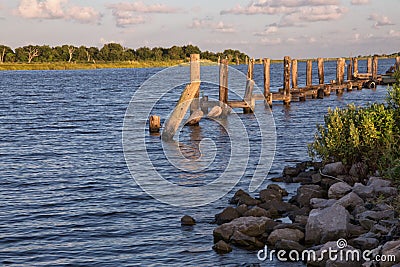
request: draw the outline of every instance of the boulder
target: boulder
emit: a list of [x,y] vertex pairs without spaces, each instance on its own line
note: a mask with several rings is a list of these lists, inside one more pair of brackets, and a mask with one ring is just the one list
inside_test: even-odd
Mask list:
[[238,204],[239,205],[240,205],[244,204],[248,206],[255,206],[261,203],[261,201],[255,199],[249,195],[244,195],[239,199]]
[[236,209],[240,216],[241,216],[245,215],[243,214],[246,213],[248,209],[247,205],[243,204],[239,206],[236,208]]
[[286,190],[280,187],[279,185],[275,184],[269,184],[267,187],[267,189],[270,189],[278,192],[282,195],[280,196],[288,196],[289,194]]
[[339,175],[343,175],[347,173],[345,165],[341,162],[335,162],[337,163],[333,163],[325,165],[322,171],[323,174],[336,177]]
[[215,215],[215,220],[218,225],[219,225],[230,222],[231,221],[235,219],[240,217],[240,215],[238,211],[235,208],[231,207],[227,207],[220,213]]
[[383,246],[382,251],[382,255],[389,256],[389,255],[394,256],[396,260],[393,262],[381,262],[380,265],[382,267],[387,267],[392,266],[396,264],[400,263],[400,240],[396,240],[398,241],[394,241],[388,242]]
[[383,219],[394,219],[395,215],[395,211],[394,210],[390,210],[378,211],[366,210],[368,211],[365,211],[356,215],[356,219],[370,219],[375,221],[379,221]]
[[253,237],[257,237],[263,235],[266,231],[268,227],[272,227],[270,225],[276,223],[272,219],[265,217],[240,217],[228,223],[223,224],[214,229],[213,234],[215,243],[220,240],[224,240],[225,242],[229,242],[231,238],[235,231],[239,231],[248,236]]
[[366,186],[360,183],[356,183],[353,188],[353,192],[357,194],[359,196],[364,199],[371,198],[374,190],[373,187],[369,186]]
[[312,183],[317,184],[321,182],[322,180],[322,176],[318,173],[311,176],[312,180]]
[[244,196],[251,196],[248,193],[241,189],[239,189],[234,195],[231,199],[230,202],[230,204],[238,204],[239,200]]
[[[351,261],[341,261],[340,257],[339,257],[334,261],[330,260],[329,257],[329,253],[326,253],[330,250],[334,250],[338,251],[336,255],[337,255],[341,254],[346,255],[346,251],[354,251],[355,249],[354,247],[348,246],[342,249],[339,248],[336,241],[333,242],[329,242],[319,247],[316,251],[316,258],[312,257],[310,258],[312,259],[307,261],[307,266],[324,267],[328,266],[333,267],[335,266],[340,267],[357,267],[362,266],[361,262]],[[344,252],[339,252],[342,251]],[[361,251],[360,254],[361,256]]]
[[325,243],[332,240],[337,240],[340,238],[346,238],[348,230],[348,224],[350,219],[350,215],[344,207],[340,205],[332,205],[334,206],[323,209],[315,209],[311,211],[307,222],[306,229],[305,240],[307,244],[320,244]]
[[258,248],[264,247],[264,244],[258,240],[257,239],[256,237],[246,235],[240,231],[235,231],[232,236],[230,240],[232,243],[233,244],[237,246],[243,247],[250,250]]
[[265,189],[261,191],[260,190],[259,197],[263,203],[264,202],[265,202],[276,199],[278,200],[282,200],[282,196],[281,193],[272,189]]
[[396,196],[398,195],[398,191],[397,188],[391,187],[381,187],[383,188],[378,188],[374,190],[375,195],[378,196],[383,195],[381,196],[388,197]]
[[295,177],[300,174],[301,170],[302,172],[301,168],[297,167],[293,167],[285,166],[283,172],[283,176],[286,176]]
[[261,208],[256,206],[252,208],[246,212],[245,212],[243,216],[250,217],[248,216],[257,217],[269,217],[271,214],[264,209]]
[[356,248],[357,248],[363,251],[368,250],[370,250],[376,248],[378,245],[379,247],[379,240],[375,238],[368,238],[360,236],[349,241],[349,244]]
[[289,240],[293,241],[298,242],[304,238],[304,233],[301,231],[297,229],[292,229],[286,228],[284,229],[278,229],[273,231],[269,236],[267,241],[268,243],[269,244],[274,246],[278,240]]
[[275,200],[268,201],[264,203],[257,205],[260,207],[268,211],[272,210],[271,209],[275,210],[280,214],[284,214],[290,211],[296,210],[299,208],[291,204],[280,200],[274,199]]
[[389,187],[391,186],[391,182],[380,177],[370,177],[368,181],[367,186],[370,186],[375,190],[379,188],[385,187]]
[[364,229],[364,227],[357,225],[356,225],[349,223],[348,226],[348,236],[351,237],[359,237],[364,234],[368,232],[368,230]]
[[293,201],[299,205],[300,207],[309,206],[310,206],[310,200],[313,198],[324,198],[324,197],[326,193],[325,192],[320,186],[316,185],[303,185],[298,188],[296,196],[294,196]]
[[275,244],[275,249],[277,250],[292,251],[296,251],[301,252],[305,250],[305,247],[299,244],[298,242],[290,240],[282,239],[283,240],[278,240]]
[[298,223],[305,226],[306,225],[308,220],[308,216],[304,216],[298,215],[296,217],[295,215],[295,219],[294,222],[297,223]]
[[338,200],[332,199],[328,199],[314,198],[310,200],[310,204],[313,209],[321,209],[333,206],[337,201]]
[[352,210],[356,207],[358,206],[362,206],[364,205],[364,201],[355,193],[352,192],[348,194],[339,199],[336,204],[340,205],[347,209]]
[[328,195],[329,199],[339,199],[346,195],[352,191],[352,187],[346,183],[344,182],[340,182],[333,184],[329,189],[328,191]]
[[195,219],[190,216],[186,215],[182,217],[181,220],[181,225],[184,226],[192,226],[196,224],[196,223]]
[[222,240],[219,240],[213,247],[213,248],[217,253],[222,254],[230,253],[232,251],[232,247],[229,244]]

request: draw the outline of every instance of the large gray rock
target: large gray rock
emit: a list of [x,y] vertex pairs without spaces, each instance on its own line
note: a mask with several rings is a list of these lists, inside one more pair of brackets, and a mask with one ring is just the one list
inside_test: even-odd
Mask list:
[[192,226],[196,224],[196,223],[195,219],[190,216],[186,215],[182,217],[181,220],[181,225],[184,226]]
[[350,240],[349,242],[353,247],[363,250],[361,251],[370,250],[376,248],[379,244],[379,240],[375,238],[369,238],[360,236],[360,237]]
[[320,186],[316,185],[303,185],[298,188],[296,196],[293,198],[294,202],[298,203],[299,207],[310,206],[310,200],[313,198],[324,198],[324,197],[326,193],[325,192]]
[[359,196],[364,199],[371,198],[374,191],[373,187],[369,186],[366,186],[360,183],[356,183],[353,188],[353,192],[357,194]]
[[297,242],[295,241],[282,239],[282,240],[277,241],[275,244],[275,249],[277,250],[292,251],[296,251],[301,252],[306,249],[305,248],[305,247],[301,245]]
[[333,184],[329,189],[328,191],[328,195],[329,199],[339,199],[346,195],[352,191],[352,187],[346,183],[344,182],[340,182]]
[[246,235],[240,231],[235,231],[230,239],[231,243],[237,246],[243,247],[247,249],[254,249],[264,247],[264,244],[255,237]]
[[364,205],[364,201],[356,194],[352,192],[348,194],[339,199],[336,204],[340,205],[347,209],[353,210],[355,207]]
[[301,231],[297,229],[293,229],[286,228],[282,229],[278,229],[273,231],[269,236],[267,240],[267,241],[269,244],[274,246],[277,241],[284,240],[289,240],[293,241],[298,242],[304,238],[304,233]]
[[248,216],[257,217],[269,217],[270,215],[270,213],[266,211],[266,210],[256,206],[252,208],[246,212],[245,212],[243,216],[250,217]]
[[372,186],[374,189],[375,190],[379,188],[385,187],[389,187],[391,186],[391,182],[380,177],[370,177],[370,179],[368,181],[367,186]]
[[323,209],[315,209],[311,211],[307,222],[306,229],[305,240],[307,244],[322,244],[332,240],[337,240],[340,238],[346,238],[348,230],[348,224],[350,219],[350,215],[344,207],[340,205],[332,205],[334,206]]
[[335,162],[337,163],[333,163],[325,165],[322,171],[323,174],[336,177],[336,176],[341,175],[343,175],[347,173],[345,165],[341,162]]
[[230,222],[231,221],[235,219],[240,217],[240,215],[238,211],[235,208],[231,207],[227,207],[220,213],[215,215],[215,220],[218,225],[219,225]]
[[313,209],[321,209],[333,206],[337,201],[338,200],[332,199],[326,199],[314,198],[310,200],[310,204]]
[[262,202],[266,202],[272,200],[282,200],[282,196],[280,192],[272,189],[265,189],[261,191],[260,190],[259,196]]
[[389,255],[394,256],[396,260],[393,262],[381,262],[380,265],[382,267],[389,267],[394,265],[400,263],[400,240],[396,240],[398,241],[394,241],[388,242],[383,246],[382,251],[382,255],[389,256]]
[[242,217],[236,219],[231,222],[223,224],[214,229],[213,234],[215,243],[220,240],[224,240],[225,242],[229,242],[235,231],[239,231],[248,236],[253,237],[257,237],[262,235],[266,232],[268,224],[276,224],[272,219],[265,217]]

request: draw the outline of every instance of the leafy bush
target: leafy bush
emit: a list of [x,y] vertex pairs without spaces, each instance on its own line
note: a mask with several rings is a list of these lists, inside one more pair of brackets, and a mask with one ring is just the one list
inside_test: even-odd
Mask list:
[[371,171],[379,170],[384,172],[392,178],[399,179],[400,169],[400,144],[399,140],[400,134],[400,75],[396,74],[398,82],[388,89],[388,96],[385,104],[371,104],[366,107],[357,107],[354,105],[348,105],[347,108],[341,109],[337,108],[333,110],[329,109],[327,114],[324,118],[325,125],[317,125],[317,132],[313,143],[309,145],[309,153],[312,158],[321,158],[324,162],[339,161],[349,165],[358,162],[362,162],[366,163]]

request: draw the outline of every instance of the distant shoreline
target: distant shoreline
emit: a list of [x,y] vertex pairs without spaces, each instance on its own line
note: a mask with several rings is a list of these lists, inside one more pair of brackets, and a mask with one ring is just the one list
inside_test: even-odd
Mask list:
[[[112,62],[105,62],[95,63],[89,62],[85,63],[79,62],[80,63],[72,62],[73,63],[65,62],[44,62],[22,63],[11,63],[7,62],[3,63],[0,63],[0,71],[32,70],[83,70],[106,69],[121,69],[150,68],[159,68],[190,64],[187,60],[180,60],[158,61],[154,61],[150,60],[148,61],[134,61]],[[208,60],[202,60],[203,64],[211,65],[215,65],[218,63]],[[281,63],[284,61],[274,59],[270,61],[272,64]],[[325,58],[325,61],[333,61],[337,60],[337,58]],[[379,59],[383,59],[394,58],[394,57],[387,56],[385,57],[379,57]],[[254,64],[261,64],[260,59],[256,59]],[[358,60],[365,60],[369,57],[359,57]],[[298,59],[298,61],[302,62],[308,59]],[[344,59],[349,60],[349,57]],[[232,63],[234,65],[236,64]]]

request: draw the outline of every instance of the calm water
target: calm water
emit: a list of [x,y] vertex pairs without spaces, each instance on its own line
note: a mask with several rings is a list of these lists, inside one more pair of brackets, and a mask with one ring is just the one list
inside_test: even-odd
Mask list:
[[[122,145],[122,130],[125,112],[133,94],[144,81],[161,69],[138,69],[134,70],[53,71],[22,71],[0,72],[0,124],[0,265],[11,266],[44,266],[59,265],[82,266],[158,266],[162,265],[193,266],[216,266],[220,265],[243,266],[258,262],[256,253],[237,249],[232,253],[222,256],[216,254],[212,249],[213,216],[226,206],[229,198],[239,188],[247,188],[249,181],[245,179],[225,197],[206,206],[195,208],[179,208],[160,203],[141,190],[132,178],[125,162]],[[294,103],[287,109],[277,103],[273,109],[278,141],[276,155],[269,177],[278,177],[284,166],[307,158],[306,143],[311,141],[315,130],[315,124],[321,122],[328,107],[343,106],[352,102],[361,105],[371,101],[382,101],[385,96],[385,87],[380,87],[377,91],[365,90],[346,93],[340,99],[334,95],[323,100]],[[171,181],[189,186],[198,186],[219,173],[228,160],[221,156],[217,157],[212,171],[199,173],[190,179],[164,163],[163,157],[158,154],[159,138],[150,136],[145,139],[149,153],[160,171],[172,176]],[[177,88],[160,101],[156,109],[164,120],[177,98],[182,88]],[[200,136],[213,138],[217,144],[225,142],[227,137],[207,120],[201,129]],[[272,65],[272,87],[276,89],[282,82],[282,65]],[[198,222],[194,228],[181,228],[179,219],[185,214],[193,215]],[[247,122],[249,138],[257,142],[258,130],[252,128],[252,115],[241,115]],[[335,63],[326,63],[326,80],[335,79]],[[196,133],[186,127],[181,134],[183,140],[191,141]],[[255,69],[255,80],[262,87],[262,67],[257,65]],[[384,72],[394,61],[380,61],[380,73]],[[304,84],[305,65],[299,63],[300,84]],[[247,172],[250,177],[256,163],[251,158]],[[210,96],[216,95],[216,88],[205,85]],[[271,266],[301,266],[301,264],[287,264],[275,262]],[[365,69],[365,63],[360,62],[360,73]],[[252,152],[257,155],[257,147],[252,146]],[[237,66],[239,70],[246,71],[245,66]],[[292,192],[296,189],[292,185],[287,188]]]

